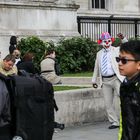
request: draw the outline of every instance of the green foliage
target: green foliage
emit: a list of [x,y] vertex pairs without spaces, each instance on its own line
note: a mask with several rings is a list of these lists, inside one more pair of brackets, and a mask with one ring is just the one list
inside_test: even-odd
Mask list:
[[34,54],[35,58],[34,56],[34,62],[35,66],[39,71],[40,69],[40,64],[41,60],[43,60],[46,50],[52,45],[52,43],[44,42],[42,40],[35,36],[30,36],[26,38],[22,38],[19,42],[18,45],[18,47],[21,51],[21,55],[23,58],[24,54],[25,54],[29,52]]
[[74,37],[70,39],[66,39],[60,40],[55,46],[53,42],[45,42],[35,36],[30,36],[26,38],[23,38],[19,41],[18,46],[21,51],[21,56],[29,52],[33,53],[35,57],[34,58],[34,63],[37,69],[40,70],[40,62],[44,59],[46,51],[51,48],[54,47],[56,51],[56,54],[58,62],[60,65],[60,69],[62,73],[78,72],[85,71],[92,71],[94,66],[96,54],[100,49],[101,48],[97,43],[92,41],[88,38],[78,37]]
[[115,40],[112,44],[112,46],[116,46],[114,47],[120,46],[121,42],[120,38],[115,38]]
[[95,42],[92,41],[88,38],[78,37],[74,37],[69,39],[64,39],[59,42],[57,48],[57,58],[61,68],[61,70],[63,73],[70,72],[90,71],[93,69],[93,68],[97,51],[100,49],[99,45]]

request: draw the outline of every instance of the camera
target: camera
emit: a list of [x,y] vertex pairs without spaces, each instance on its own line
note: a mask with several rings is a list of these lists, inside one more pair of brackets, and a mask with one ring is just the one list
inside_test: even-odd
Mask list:
[[64,124],[59,124],[61,123],[54,122],[54,128],[57,128],[62,130],[66,127],[65,126]]

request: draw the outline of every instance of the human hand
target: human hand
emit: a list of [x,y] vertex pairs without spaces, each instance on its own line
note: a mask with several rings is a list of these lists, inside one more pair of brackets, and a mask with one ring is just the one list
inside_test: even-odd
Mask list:
[[93,85],[93,88],[98,88],[98,85],[95,83],[91,84]]
[[117,35],[120,39],[124,39],[124,35],[122,33],[118,33]]

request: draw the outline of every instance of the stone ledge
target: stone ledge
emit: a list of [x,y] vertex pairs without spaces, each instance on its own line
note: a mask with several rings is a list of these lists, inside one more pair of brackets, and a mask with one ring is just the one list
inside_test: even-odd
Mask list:
[[[66,127],[70,126],[79,125],[86,123],[92,123],[94,122],[107,120],[106,115],[103,97],[101,91],[101,89],[85,88],[87,89],[79,89],[75,90],[61,91],[55,92],[55,98],[59,109],[57,113],[56,111],[56,121],[60,122],[61,123],[65,123]],[[118,117],[119,115],[118,99],[116,96],[115,103],[115,107],[117,111],[118,109]]]
[[92,77],[61,77],[62,83],[66,85],[67,85],[71,84],[69,85],[73,84],[74,86],[74,84],[77,85],[92,85]]
[[14,7],[18,8],[25,7],[27,10],[27,8],[36,7],[34,8],[38,7],[47,8],[52,8],[50,9],[55,8],[59,8],[68,9],[66,10],[71,9],[75,10],[79,9],[80,6],[76,4],[59,3],[55,2],[47,1],[49,2],[45,1],[11,1],[13,2],[9,1],[0,1],[0,7]]

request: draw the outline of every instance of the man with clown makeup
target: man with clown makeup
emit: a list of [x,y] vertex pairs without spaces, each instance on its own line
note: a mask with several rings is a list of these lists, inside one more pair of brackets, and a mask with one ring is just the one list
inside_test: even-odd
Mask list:
[[[106,110],[108,119],[111,124],[108,128],[110,129],[114,129],[119,127],[119,120],[114,108],[113,101],[115,97],[115,93],[119,94],[120,83],[123,81],[124,77],[125,76],[121,76],[119,72],[118,65],[115,58],[119,56],[119,47],[113,47],[112,44],[114,40],[108,32],[103,32],[101,35],[99,41],[98,39],[98,44],[102,45],[103,48],[97,53],[96,58],[93,75],[92,79],[93,87],[96,88],[97,88],[97,81],[99,77],[99,82],[102,89],[102,93],[103,93]],[[127,40],[126,38],[121,38],[123,43],[128,41]]]

